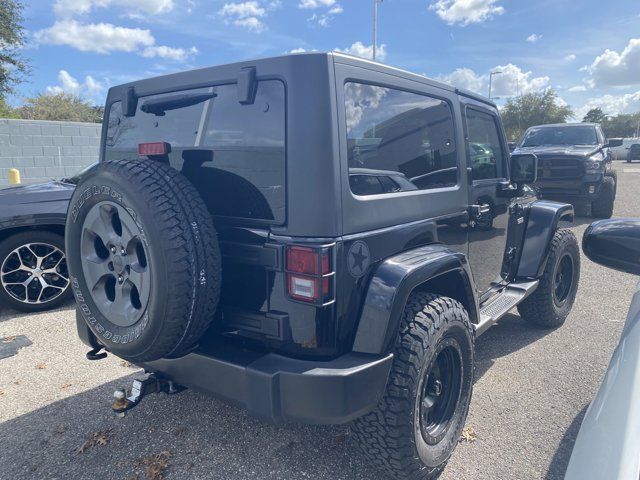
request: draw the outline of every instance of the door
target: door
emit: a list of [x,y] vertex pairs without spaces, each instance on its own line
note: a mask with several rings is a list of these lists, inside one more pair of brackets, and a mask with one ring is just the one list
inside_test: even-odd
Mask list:
[[505,190],[509,183],[508,165],[509,151],[503,135],[501,125],[496,112],[475,104],[464,105],[467,163],[470,184],[469,193],[470,218],[469,225],[469,260],[477,290],[481,298],[504,283],[503,263],[507,241],[507,231],[509,223],[509,207],[512,200]]

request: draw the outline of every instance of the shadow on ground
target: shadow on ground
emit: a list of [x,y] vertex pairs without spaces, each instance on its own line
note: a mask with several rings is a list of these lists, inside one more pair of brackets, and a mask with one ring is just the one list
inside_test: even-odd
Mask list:
[[577,436],[584,417],[588,408],[588,404],[575,417],[565,432],[555,453],[552,459],[548,470],[544,480],[560,480],[564,477]]
[[65,302],[61,305],[57,307],[50,310],[46,310],[42,312],[24,312],[13,309],[0,304],[0,323],[21,317],[25,317],[35,315],[42,313],[64,311],[74,307],[75,303],[72,299]]
[[[123,419],[116,418],[109,409],[111,394],[116,387],[131,384],[131,376],[53,403],[0,425],[0,438],[5,439],[0,453],[1,477],[14,479],[83,478],[109,479],[147,478],[145,472],[150,456],[170,451],[164,478],[277,479],[361,479],[380,478],[379,473],[369,467],[359,455],[347,427],[325,427],[298,425],[273,426],[251,417],[240,409],[192,391],[186,391],[175,396],[155,395],[147,398]],[[95,438],[106,438],[107,444],[90,446],[83,454],[77,450],[98,431],[103,433]]]
[[488,371],[498,358],[504,357],[529,345],[535,342],[553,331],[548,329],[543,329],[532,325],[522,320],[520,316],[513,314],[508,314],[476,340],[476,358],[475,381],[479,380]]

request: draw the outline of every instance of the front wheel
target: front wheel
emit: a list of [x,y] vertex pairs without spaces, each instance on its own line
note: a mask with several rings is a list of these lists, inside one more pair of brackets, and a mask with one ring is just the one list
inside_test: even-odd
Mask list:
[[592,216],[596,218],[611,218],[613,213],[616,190],[616,183],[614,177],[605,177],[602,185],[600,194],[596,200],[592,202]]
[[385,393],[377,409],[355,421],[354,430],[363,451],[370,461],[397,479],[424,480],[434,478],[441,472],[458,442],[466,419],[472,392],[474,361],[474,335],[467,311],[459,302],[450,298],[423,292],[414,292],[409,298],[402,316],[394,359]]
[[517,307],[522,318],[531,323],[544,328],[554,328],[563,324],[571,310],[574,302],[578,286],[580,274],[580,254],[577,240],[573,232],[567,229],[559,229],[554,235],[552,240],[548,259],[537,289],[524,301]]
[[0,302],[18,310],[29,312],[40,311],[56,307],[69,298],[71,293],[66,257],[64,251],[64,238],[59,234],[46,231],[32,230],[16,234],[0,242]]

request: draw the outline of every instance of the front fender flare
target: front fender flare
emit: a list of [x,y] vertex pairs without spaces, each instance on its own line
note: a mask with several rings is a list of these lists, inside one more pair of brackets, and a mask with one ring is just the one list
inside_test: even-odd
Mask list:
[[550,201],[540,200],[532,203],[529,207],[528,218],[517,275],[518,278],[539,278],[543,273],[549,253],[550,244],[561,220],[565,219],[571,221],[574,217],[573,205]]
[[477,323],[478,302],[473,283],[471,272],[465,255],[440,244],[436,244],[417,248],[389,258],[382,262],[377,268],[369,284],[359,321],[352,351],[365,353],[382,354],[392,351],[401,316],[410,293],[419,285],[443,275],[453,272],[460,274],[461,286],[466,290],[464,294],[466,298],[471,299],[470,315],[473,323]]

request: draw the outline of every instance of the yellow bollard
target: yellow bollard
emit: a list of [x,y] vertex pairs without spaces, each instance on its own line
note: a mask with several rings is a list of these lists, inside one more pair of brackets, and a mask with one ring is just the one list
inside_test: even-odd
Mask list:
[[20,184],[21,182],[20,173],[18,169],[12,168],[8,170],[8,176],[9,184],[14,185]]

